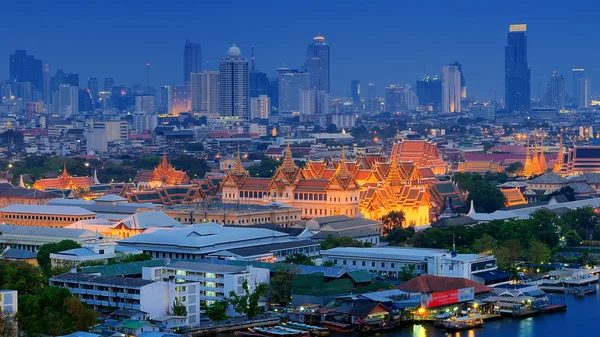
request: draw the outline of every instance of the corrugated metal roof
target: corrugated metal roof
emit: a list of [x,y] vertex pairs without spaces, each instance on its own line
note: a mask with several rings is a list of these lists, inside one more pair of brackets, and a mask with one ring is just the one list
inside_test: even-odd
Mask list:
[[13,204],[0,209],[0,212],[15,213],[45,214],[69,215],[73,216],[84,215],[95,215],[95,213],[81,207],[75,206],[64,206],[42,205],[33,205]]

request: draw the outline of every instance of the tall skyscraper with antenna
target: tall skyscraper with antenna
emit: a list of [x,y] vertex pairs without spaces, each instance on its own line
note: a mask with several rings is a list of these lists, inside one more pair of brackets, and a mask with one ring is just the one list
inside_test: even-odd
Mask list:
[[198,43],[194,43],[187,39],[186,40],[184,50],[184,70],[183,68],[184,76],[184,84],[188,85],[190,82],[190,73],[197,73],[202,72],[202,56],[201,45]]
[[264,95],[271,97],[271,89],[270,82],[268,78],[266,73],[260,72],[256,66],[256,61],[254,51],[254,46],[252,46],[251,66],[250,71],[250,97],[258,97]]
[[313,44],[309,45],[307,49],[307,55],[305,63],[305,71],[310,74],[310,88],[319,91],[324,91],[329,94],[330,90],[330,48],[326,43],[325,38],[319,34],[313,38]]

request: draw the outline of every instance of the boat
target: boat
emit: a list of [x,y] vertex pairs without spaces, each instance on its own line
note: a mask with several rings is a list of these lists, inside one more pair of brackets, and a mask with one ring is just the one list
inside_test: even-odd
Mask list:
[[302,337],[309,336],[308,331],[304,331],[293,329],[287,328],[280,326],[276,326],[274,327],[256,327],[251,330],[252,332],[268,336],[275,337],[285,336],[288,337]]
[[443,321],[442,326],[445,330],[449,332],[453,332],[478,328],[483,326],[483,318],[479,315],[475,315],[473,316],[469,316],[453,317]]
[[371,318],[369,319],[364,319],[356,321],[355,324],[358,325],[358,333],[365,333],[370,335],[374,333],[377,333],[393,329],[397,326],[390,322],[386,322],[379,318]]
[[234,334],[238,336],[247,337],[266,337],[266,335],[261,334],[252,332],[250,331],[235,331]]
[[329,333],[328,329],[321,327],[306,324],[298,322],[292,322],[294,321],[290,322],[285,322],[285,326],[290,328],[302,330],[307,331],[313,336],[324,337],[329,336],[330,333]]
[[342,333],[353,333],[353,329],[351,324],[348,324],[331,321],[322,321],[321,325],[331,331]]

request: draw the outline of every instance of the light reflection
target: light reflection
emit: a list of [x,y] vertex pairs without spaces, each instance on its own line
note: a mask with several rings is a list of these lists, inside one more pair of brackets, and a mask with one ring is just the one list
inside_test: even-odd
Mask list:
[[417,324],[413,325],[413,337],[427,337],[427,332],[425,327],[421,325],[415,325]]

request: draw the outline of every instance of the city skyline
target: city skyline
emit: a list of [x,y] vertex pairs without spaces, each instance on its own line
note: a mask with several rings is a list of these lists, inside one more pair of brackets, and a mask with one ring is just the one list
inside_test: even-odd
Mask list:
[[[439,74],[442,66],[457,60],[464,66],[464,73],[469,79],[469,94],[481,99],[491,99],[495,88],[497,97],[503,96],[504,81],[503,70],[507,26],[514,23],[528,23],[529,63],[532,69],[532,88],[541,82],[545,87],[548,74],[555,70],[566,75],[573,68],[585,68],[589,79],[600,78],[600,69],[593,68],[597,53],[586,44],[597,24],[588,12],[573,14],[561,7],[566,18],[558,21],[546,19],[556,5],[552,4],[539,8],[532,4],[519,4],[525,15],[513,14],[509,3],[497,8],[484,4],[474,3],[469,6],[469,15],[456,9],[433,5],[411,4],[397,17],[385,10],[383,4],[364,4],[351,0],[342,12],[332,4],[319,4],[324,14],[313,16],[308,9],[296,8],[292,15],[299,20],[310,16],[311,25],[288,25],[285,18],[274,15],[281,11],[289,11],[288,5],[267,1],[236,6],[232,11],[219,11],[223,4],[211,4],[210,8],[215,14],[205,20],[185,22],[179,19],[180,13],[201,11],[200,5],[189,2],[177,4],[165,11],[158,2],[149,1],[139,18],[130,18],[117,14],[111,27],[102,24],[104,14],[118,12],[114,4],[91,10],[88,5],[67,1],[52,7],[40,1],[37,6],[25,6],[15,3],[9,4],[3,24],[12,28],[13,33],[0,48],[0,53],[7,55],[21,48],[49,65],[51,74],[60,68],[80,74],[82,79],[95,76],[101,80],[105,77],[114,77],[117,83],[128,85],[146,83],[146,62],[151,63],[151,84],[156,88],[162,85],[181,84],[182,61],[181,50],[186,37],[202,45],[205,70],[216,70],[223,50],[235,42],[249,59],[251,45],[255,45],[257,67],[271,77],[275,76],[277,67],[301,68],[306,48],[316,34],[323,34],[331,48],[331,87],[334,94],[349,95],[349,84],[353,78],[365,83],[377,83],[380,97],[386,85],[397,83],[415,83],[424,73]],[[58,20],[68,18],[73,25],[86,25],[87,29],[67,31],[49,24],[51,16]],[[365,18],[376,13],[382,17],[371,25],[339,25],[349,18]],[[422,13],[433,18],[428,25],[412,31],[405,26],[416,26],[421,17],[413,13]],[[47,24],[41,33],[38,25],[18,19],[26,14],[40,17],[39,25]],[[232,23],[218,30],[210,29],[216,23],[228,19],[223,12],[235,18]],[[156,20],[166,21],[177,18],[179,22],[173,28],[150,24]],[[0,66],[0,78],[8,78],[8,69]],[[252,17],[247,15],[250,5],[257,10]],[[492,18],[487,14],[492,8],[497,15]],[[274,20],[255,20],[257,15]],[[404,24],[391,28],[396,20]],[[140,38],[135,37],[135,31],[140,31]],[[442,33],[453,38],[442,38]],[[122,4],[128,9],[134,5]],[[79,46],[66,53],[74,45]]]

